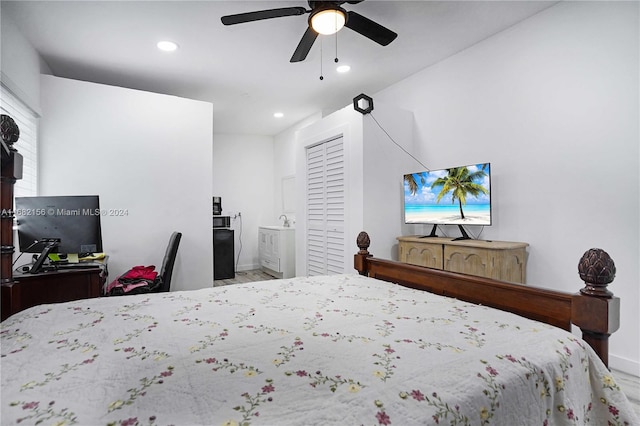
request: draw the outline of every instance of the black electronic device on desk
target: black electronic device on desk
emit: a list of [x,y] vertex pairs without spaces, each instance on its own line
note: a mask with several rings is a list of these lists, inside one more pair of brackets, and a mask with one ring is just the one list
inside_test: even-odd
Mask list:
[[54,196],[16,197],[16,219],[18,227],[18,236],[21,253],[39,253],[39,257],[27,272],[36,273],[56,268],[49,261],[50,255],[54,253],[98,253],[103,251],[102,245],[99,197],[95,195],[79,195],[75,196]]

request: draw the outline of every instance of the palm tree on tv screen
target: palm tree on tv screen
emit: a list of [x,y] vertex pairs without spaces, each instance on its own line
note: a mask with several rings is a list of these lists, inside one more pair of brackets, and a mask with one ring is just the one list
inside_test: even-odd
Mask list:
[[443,186],[437,197],[437,203],[448,193],[452,192],[452,205],[458,199],[461,218],[465,219],[462,206],[466,204],[466,200],[468,195],[476,197],[481,194],[488,194],[487,189],[480,184],[473,182],[487,176],[485,170],[488,164],[483,164],[481,169],[471,173],[467,167],[462,167],[452,168],[447,170],[447,176],[436,179],[431,186],[432,189],[438,186]]
[[[408,186],[411,193],[411,195],[416,195],[416,194],[418,190],[418,185],[415,179],[415,178],[414,174],[408,174],[404,176],[404,179]],[[421,172],[421,174],[419,174],[421,178],[421,184],[424,185],[425,181],[424,177]]]

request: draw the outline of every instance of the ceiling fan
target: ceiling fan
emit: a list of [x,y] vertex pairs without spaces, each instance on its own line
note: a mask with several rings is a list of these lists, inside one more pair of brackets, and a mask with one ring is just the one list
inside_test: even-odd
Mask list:
[[384,46],[388,45],[397,37],[396,33],[377,23],[353,11],[347,11],[340,6],[345,3],[356,4],[365,0],[327,1],[307,0],[311,11],[301,7],[285,7],[224,16],[220,19],[224,25],[231,25],[273,18],[301,15],[309,13],[308,26],[289,62],[299,62],[305,59],[316,39],[319,34],[332,34],[338,31],[344,26]]

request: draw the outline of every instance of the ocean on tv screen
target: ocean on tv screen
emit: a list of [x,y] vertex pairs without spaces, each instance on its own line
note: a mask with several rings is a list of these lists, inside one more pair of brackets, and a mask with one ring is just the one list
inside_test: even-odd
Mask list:
[[405,219],[406,223],[425,224],[423,223],[436,224],[486,225],[490,225],[491,220],[491,210],[489,204],[467,204],[463,206],[464,218],[460,216],[460,207],[457,204],[453,205],[414,205],[416,206],[407,205],[405,209]]

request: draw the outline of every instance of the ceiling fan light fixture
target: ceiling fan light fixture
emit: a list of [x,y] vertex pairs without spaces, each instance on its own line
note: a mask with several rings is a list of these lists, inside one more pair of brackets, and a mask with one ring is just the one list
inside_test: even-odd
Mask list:
[[344,27],[346,20],[346,12],[341,8],[338,7],[334,8],[328,8],[315,11],[310,17],[310,25],[318,34],[327,35],[334,34]]

